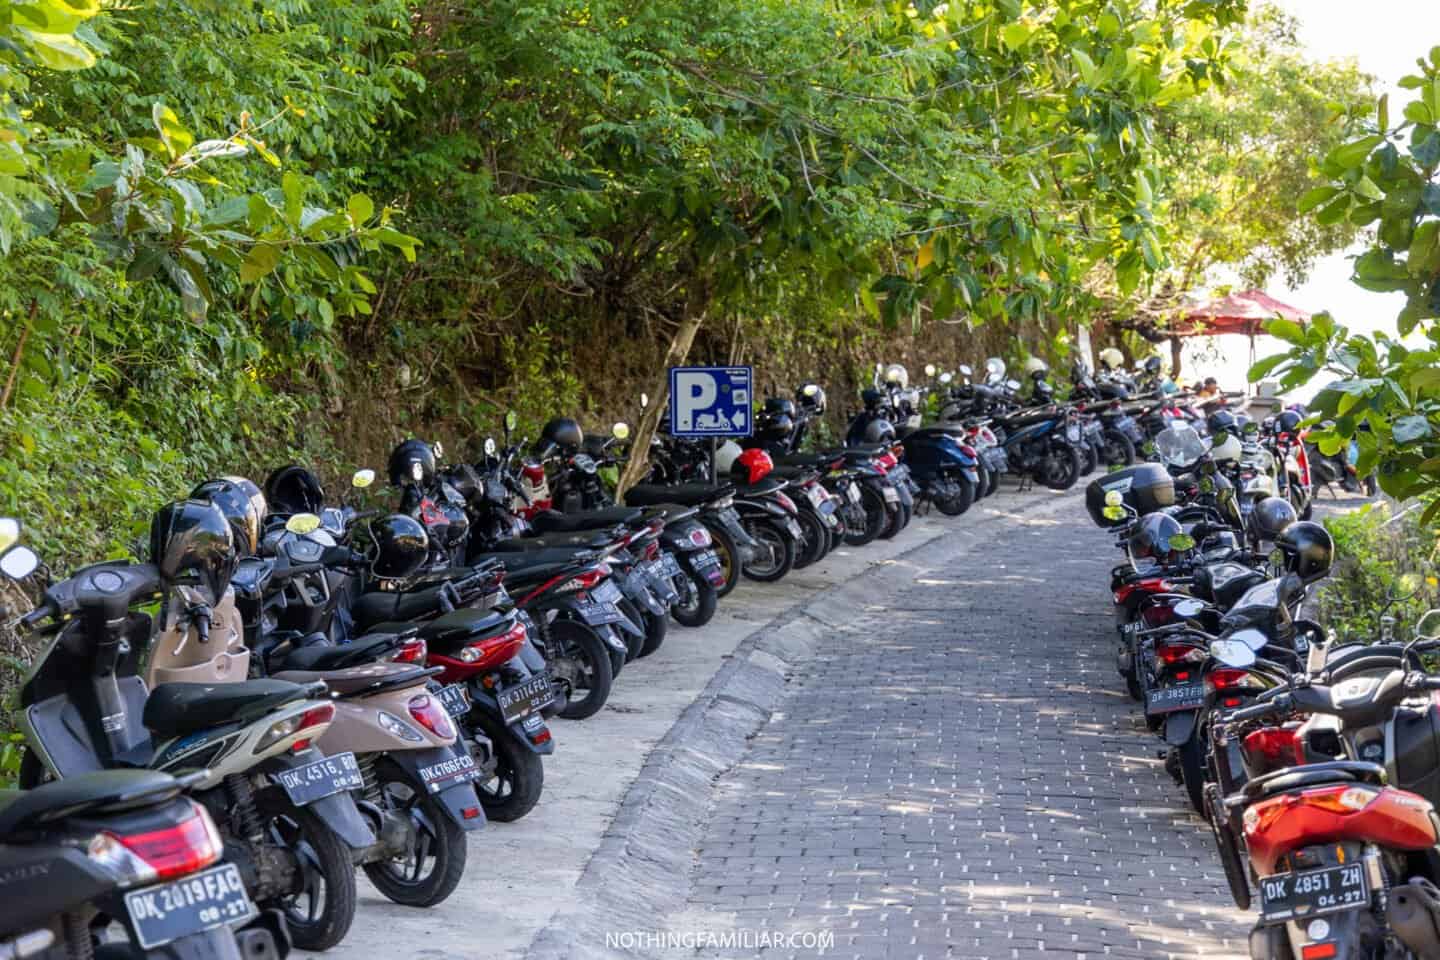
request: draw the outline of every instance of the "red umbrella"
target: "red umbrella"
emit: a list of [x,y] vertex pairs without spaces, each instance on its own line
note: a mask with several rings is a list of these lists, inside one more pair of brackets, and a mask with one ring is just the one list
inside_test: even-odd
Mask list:
[[1311,317],[1309,313],[1281,302],[1258,290],[1247,290],[1193,308],[1178,322],[1165,332],[1177,337],[1206,336],[1225,334],[1240,334],[1254,336],[1264,332],[1265,321],[1279,317],[1303,324]]

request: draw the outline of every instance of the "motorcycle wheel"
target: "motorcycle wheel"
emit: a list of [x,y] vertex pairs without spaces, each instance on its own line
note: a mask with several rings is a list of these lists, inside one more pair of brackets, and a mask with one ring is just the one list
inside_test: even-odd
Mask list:
[[1241,910],[1248,910],[1251,905],[1251,893],[1236,838],[1230,827],[1218,784],[1210,783],[1205,788],[1206,819],[1209,823],[1229,889],[1236,906]]
[[287,805],[288,809],[266,816],[265,832],[270,842],[294,851],[298,857],[304,877],[301,889],[272,903],[282,909],[294,944],[297,948],[313,951],[327,950],[344,939],[353,921],[357,897],[354,867],[350,850],[332,830],[312,811]]
[[557,712],[558,716],[576,720],[588,718],[600,710],[608,699],[613,681],[613,674],[608,646],[603,639],[587,625],[572,620],[558,619],[546,627],[549,640],[547,652],[555,685],[564,701]]
[[878,535],[879,539],[889,540],[894,538],[899,533],[903,526],[903,506],[898,500],[892,505],[887,499],[886,504],[886,522],[881,531]]
[[713,546],[720,560],[721,569],[725,577],[725,583],[716,589],[718,598],[729,594],[738,583],[741,575],[741,566],[738,546],[731,535],[718,524],[705,523],[706,528],[710,532]]
[[1191,806],[1197,813],[1204,814],[1205,761],[1203,740],[1201,736],[1201,725],[1197,723],[1189,738],[1178,749],[1182,778]]
[[801,569],[818,561],[825,554],[828,541],[824,524],[817,515],[803,508],[798,511],[797,521],[801,529],[801,539],[797,546],[793,569]]
[[1080,454],[1071,444],[1058,442],[1051,445],[1041,466],[1044,476],[1038,478],[1049,489],[1060,491],[1068,490],[1074,486],[1080,475]]
[[970,508],[975,499],[977,486],[966,477],[962,476],[956,481],[960,492],[953,496],[934,500],[937,509],[945,516],[953,517],[962,515]]
[[624,665],[641,656],[650,632],[648,611],[642,611],[630,598],[622,598],[617,604],[620,610],[634,623],[640,626],[645,635],[636,637],[622,630],[621,635],[628,650],[623,656],[612,650],[612,677],[617,677]]
[[1000,480],[1000,472],[993,470],[987,470],[988,476],[988,487],[985,496],[989,497],[997,492]]
[[[672,607],[671,615],[679,624],[689,627],[702,627],[712,619],[717,607],[718,595],[717,588],[702,578],[694,577],[683,573],[675,579],[677,589],[681,595],[681,600]],[[654,651],[647,649],[642,656]],[[683,578],[685,583],[678,582]]]
[[387,757],[376,763],[376,774],[385,804],[391,810],[410,818],[415,832],[415,846],[402,857],[365,863],[362,868],[375,887],[393,902],[412,907],[429,907],[444,901],[453,893],[464,872],[467,860],[465,831],[448,816],[430,796],[418,790]]
[[1095,446],[1088,442],[1082,440],[1080,453],[1081,463],[1081,475],[1089,475],[1098,467],[1100,459],[1099,454]]
[[992,474],[983,461],[977,461],[976,469],[977,469],[978,482],[975,486],[973,501],[978,501],[988,496],[991,491]]
[[787,575],[794,565],[796,543],[782,528],[766,520],[755,519],[746,522],[746,530],[762,545],[762,557],[755,562],[744,567],[742,573],[749,579],[761,582],[775,582]]
[[851,529],[848,524],[843,541],[849,546],[856,547],[867,545],[879,536],[888,519],[885,498],[870,486],[861,484],[861,505],[864,511],[865,521],[863,528]]
[[1108,466],[1130,466],[1134,464],[1136,456],[1134,445],[1129,438],[1119,431],[1115,430],[1106,430],[1104,434],[1104,445],[1102,449],[1102,460]]
[[511,823],[526,815],[538,802],[543,791],[544,773],[542,756],[515,742],[514,736],[504,729],[499,721],[477,710],[472,710],[469,718],[492,743],[496,765],[494,776],[489,781],[476,781],[475,788],[488,820]]

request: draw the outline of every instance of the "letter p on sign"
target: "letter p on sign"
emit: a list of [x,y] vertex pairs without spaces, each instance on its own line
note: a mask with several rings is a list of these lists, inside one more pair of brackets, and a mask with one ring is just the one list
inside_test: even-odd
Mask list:
[[676,410],[679,430],[689,430],[694,428],[694,419],[697,412],[709,409],[715,402],[718,396],[717,384],[713,376],[707,373],[695,371],[683,371],[676,374]]

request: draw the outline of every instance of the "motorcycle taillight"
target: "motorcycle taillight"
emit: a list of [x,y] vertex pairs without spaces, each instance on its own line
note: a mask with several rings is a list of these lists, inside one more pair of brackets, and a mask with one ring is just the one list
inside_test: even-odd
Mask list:
[[455,729],[446,711],[436,699],[427,694],[420,694],[411,698],[407,704],[409,712],[414,719],[438,738],[449,739],[455,737]]
[[792,499],[782,492],[776,491],[773,495],[782,508],[792,515],[798,514],[798,508]]
[[1242,743],[1243,752],[1254,761],[1262,763],[1267,770],[1303,764],[1305,760],[1303,743],[1294,727],[1261,727],[1244,736]]
[[100,832],[90,842],[87,852],[89,858],[106,866],[129,884],[150,883],[192,873],[218,862],[223,852],[223,842],[213,821],[203,807],[191,801],[191,815],[175,825],[144,833],[124,835],[109,831]]
[[393,658],[393,662],[414,663],[424,663],[428,651],[425,640],[418,637],[412,637],[405,640]]

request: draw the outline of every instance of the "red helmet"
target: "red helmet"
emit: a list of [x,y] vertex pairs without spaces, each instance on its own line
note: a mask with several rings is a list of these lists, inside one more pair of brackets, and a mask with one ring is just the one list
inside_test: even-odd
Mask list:
[[773,462],[769,454],[763,449],[755,448],[746,450],[737,457],[731,468],[731,477],[738,483],[750,485],[758,483],[773,471]]

